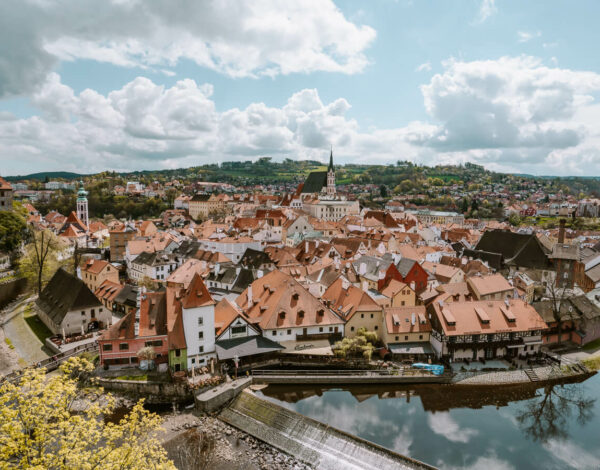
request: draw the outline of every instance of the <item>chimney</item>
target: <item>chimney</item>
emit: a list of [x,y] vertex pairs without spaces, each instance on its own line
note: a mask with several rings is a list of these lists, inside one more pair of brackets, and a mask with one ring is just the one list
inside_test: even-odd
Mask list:
[[309,250],[309,245],[308,241],[305,241],[305,250],[303,250],[307,253]]
[[359,273],[360,275],[364,275],[366,272],[366,263],[362,262],[361,262],[359,266]]
[[214,274],[216,277],[219,273],[220,269],[220,263],[216,263],[214,267]]
[[248,287],[247,291],[248,307],[251,307],[253,302],[252,291],[252,287],[251,283]]
[[416,286],[414,281],[413,280],[410,284],[410,288],[414,291]]
[[559,225],[558,242],[559,244],[563,244],[565,239],[565,223],[566,223],[565,219],[560,219]]
[[414,326],[416,322],[416,318],[415,313],[412,313],[411,316],[411,324]]

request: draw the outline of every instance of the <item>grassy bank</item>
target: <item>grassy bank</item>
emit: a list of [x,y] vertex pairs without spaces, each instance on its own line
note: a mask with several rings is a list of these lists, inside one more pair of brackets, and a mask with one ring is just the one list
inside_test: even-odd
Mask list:
[[48,328],[41,320],[38,316],[34,311],[32,304],[30,302],[25,308],[24,315],[24,319],[30,328],[38,338],[43,345],[47,338],[53,335],[53,334]]

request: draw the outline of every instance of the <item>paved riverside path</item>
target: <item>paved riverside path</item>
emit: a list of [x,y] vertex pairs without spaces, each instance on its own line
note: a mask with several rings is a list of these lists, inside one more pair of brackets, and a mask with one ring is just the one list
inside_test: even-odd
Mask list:
[[36,363],[49,357],[49,351],[30,328],[26,322],[23,315],[26,308],[29,302],[25,301],[16,306],[15,312],[10,314],[6,322],[3,326],[5,336],[10,339],[19,357],[23,359],[28,364]]
[[388,384],[441,383],[449,383],[452,376],[451,372],[439,376],[420,370],[409,368],[395,370],[277,370],[252,370],[253,384]]

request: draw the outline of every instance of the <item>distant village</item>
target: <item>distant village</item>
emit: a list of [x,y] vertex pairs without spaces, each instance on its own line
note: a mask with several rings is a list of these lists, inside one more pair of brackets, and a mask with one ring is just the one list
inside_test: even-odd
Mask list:
[[[599,217],[600,199],[550,196],[533,185],[515,196],[497,185],[491,197],[504,200],[502,217],[491,219],[467,217],[464,212],[435,210],[411,204],[403,194],[390,194],[378,208],[364,206],[357,196],[365,187],[336,184],[336,168],[332,151],[327,170],[311,172],[297,187],[262,187],[253,191],[226,183],[198,182],[187,186],[176,180],[146,185],[133,180],[111,189],[115,194],[162,198],[168,190],[177,192],[171,207],[155,218],[106,220],[88,209],[88,192],[83,183],[46,182],[44,189],[30,190],[22,183],[9,183],[0,177],[0,211],[12,211],[19,203],[33,233],[46,233],[56,238],[56,257],[61,263],[42,287],[32,307],[51,334],[46,340],[57,353],[94,344],[99,350],[99,367],[105,370],[134,368],[153,369],[182,379],[258,364],[283,355],[300,359],[452,363],[504,359],[523,364],[540,359],[542,350],[557,351],[580,347],[600,338],[600,232],[573,229],[573,217]],[[42,216],[34,205],[59,188],[76,191],[76,210],[65,215],[53,210]],[[24,246],[0,255],[0,269],[16,277]],[[555,218],[555,229],[508,221],[511,216]]]

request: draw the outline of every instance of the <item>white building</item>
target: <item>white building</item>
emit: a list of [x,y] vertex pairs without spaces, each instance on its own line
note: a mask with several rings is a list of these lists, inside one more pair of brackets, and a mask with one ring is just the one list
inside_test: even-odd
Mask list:
[[216,358],[215,347],[215,302],[208,291],[200,276],[196,275],[191,283],[187,294],[182,301],[182,314],[184,331],[187,347],[187,365],[188,369],[205,366],[211,358]]

